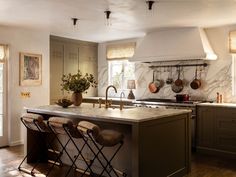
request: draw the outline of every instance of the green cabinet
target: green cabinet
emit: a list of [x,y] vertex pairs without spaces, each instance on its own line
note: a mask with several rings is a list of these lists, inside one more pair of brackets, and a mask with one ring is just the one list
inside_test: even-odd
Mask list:
[[214,123],[215,116],[214,111],[211,111],[211,108],[207,107],[200,107],[197,112],[197,146],[210,147],[214,147]]
[[[97,43],[68,39],[55,36],[50,36],[50,103],[53,103],[59,99],[65,96],[70,97],[70,94],[61,90],[61,79],[62,75],[70,73],[74,74],[80,69],[83,74],[88,73],[93,74],[97,81],[97,65],[98,45]],[[98,91],[94,88],[90,88],[87,93],[87,96],[96,96]]]
[[197,113],[197,149],[198,151],[222,155],[227,156],[236,157],[236,108],[232,107],[226,107],[222,105],[223,106],[198,106]]

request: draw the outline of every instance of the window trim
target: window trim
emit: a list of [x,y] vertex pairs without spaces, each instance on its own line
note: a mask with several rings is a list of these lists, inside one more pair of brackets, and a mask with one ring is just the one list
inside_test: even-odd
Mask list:
[[231,70],[232,72],[231,71],[232,83],[232,96],[236,96],[236,54],[232,54],[232,66]]
[[[112,82],[112,73],[111,66],[112,62],[116,61],[118,62],[122,62],[122,75],[121,88],[117,88],[118,91],[127,91],[131,89],[128,89],[124,82],[125,78],[124,73],[126,63],[130,62],[127,60],[109,60],[108,63],[108,84],[110,85],[114,84]],[[132,79],[136,79],[134,78],[129,78]]]

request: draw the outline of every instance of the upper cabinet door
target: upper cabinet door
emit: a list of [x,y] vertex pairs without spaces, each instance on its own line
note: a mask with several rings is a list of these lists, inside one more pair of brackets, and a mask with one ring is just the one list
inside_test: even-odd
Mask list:
[[[95,78],[97,80],[98,71],[97,68],[98,68],[97,61],[97,56],[98,50],[97,45],[82,45],[80,48],[80,52],[79,57],[80,59],[79,64],[80,62],[79,68],[82,73],[85,74],[85,73],[92,74]],[[92,96],[97,95],[97,89],[95,88],[90,87],[87,91],[86,97],[87,96]]]
[[64,74],[68,74],[69,73],[74,74],[78,72],[79,66],[79,51],[80,53],[79,45],[77,44],[70,43],[66,43],[65,45],[65,49],[64,66]]
[[54,41],[51,40],[50,43],[50,102],[51,104],[58,100],[58,98],[61,98],[63,94],[63,92],[61,89],[61,78],[63,74],[64,66],[64,61],[63,63],[64,57],[64,44],[60,42]]

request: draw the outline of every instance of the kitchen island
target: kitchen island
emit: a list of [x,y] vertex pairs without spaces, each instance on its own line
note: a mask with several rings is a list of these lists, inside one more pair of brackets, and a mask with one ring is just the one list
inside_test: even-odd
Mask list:
[[[150,177],[183,176],[189,172],[190,172],[191,162],[191,153],[190,144],[191,140],[190,131],[190,111],[188,110],[169,109],[159,108],[155,109],[149,108],[138,108],[122,109],[124,110],[109,108],[108,109],[95,107],[95,109],[92,104],[84,103],[79,107],[62,108],[56,105],[50,105],[31,108],[26,108],[27,112],[42,114],[46,119],[52,116],[69,117],[76,123],[82,120],[90,121],[97,124],[103,128],[107,128],[117,130],[121,132],[125,135],[124,144],[116,159],[114,159],[113,164],[118,169],[126,172],[131,177]],[[33,134],[28,132],[27,135],[28,140],[26,145],[29,146],[35,138],[33,138]]]

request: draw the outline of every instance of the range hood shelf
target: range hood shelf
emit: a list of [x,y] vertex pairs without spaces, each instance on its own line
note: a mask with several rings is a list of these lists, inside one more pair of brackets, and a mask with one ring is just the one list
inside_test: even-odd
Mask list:
[[179,68],[180,67],[194,67],[201,66],[206,67],[209,65],[207,63],[204,63],[200,64],[183,64],[169,65],[153,65],[148,67],[152,69],[158,68],[173,67]]
[[149,33],[143,38],[139,42],[133,56],[130,60],[132,62],[145,62],[166,61],[171,61],[182,60],[180,61],[189,60],[213,60],[218,59],[211,47],[204,30],[196,27],[184,27],[182,28],[176,28],[164,29],[157,31]]

